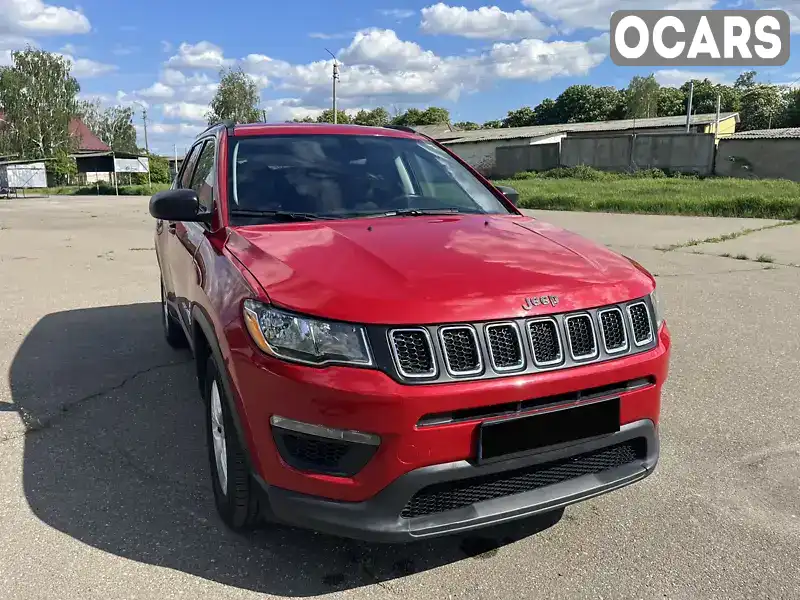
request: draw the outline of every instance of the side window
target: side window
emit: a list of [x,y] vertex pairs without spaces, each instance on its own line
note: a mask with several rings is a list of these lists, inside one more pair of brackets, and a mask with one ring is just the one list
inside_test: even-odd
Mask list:
[[213,141],[208,141],[200,152],[196,167],[189,186],[197,192],[200,203],[210,212],[213,211],[215,174],[214,168],[215,158],[215,145]]
[[184,161],[184,167],[179,179],[177,187],[182,188],[188,188],[201,145],[196,145],[191,148]]

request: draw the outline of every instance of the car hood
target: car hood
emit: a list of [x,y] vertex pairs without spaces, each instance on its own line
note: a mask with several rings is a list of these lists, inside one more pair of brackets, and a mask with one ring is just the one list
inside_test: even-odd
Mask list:
[[[418,324],[489,320],[553,313],[605,305],[643,296],[652,291],[653,280],[623,257],[570,232],[526,216],[449,215],[439,216],[395,217],[265,225],[231,228],[226,246],[258,280],[272,303],[298,312],[338,320],[379,324]],[[524,307],[526,297],[558,296],[557,306],[541,304],[527,311]]]

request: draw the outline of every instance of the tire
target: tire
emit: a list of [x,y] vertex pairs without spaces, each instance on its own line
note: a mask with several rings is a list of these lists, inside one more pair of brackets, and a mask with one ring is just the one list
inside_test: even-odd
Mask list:
[[259,523],[259,497],[257,488],[250,475],[245,451],[240,442],[230,413],[231,407],[226,396],[219,369],[214,359],[212,355],[207,360],[204,394],[206,410],[206,426],[210,473],[216,508],[224,523],[231,529],[238,532],[245,532],[255,529]]
[[162,319],[162,324],[166,341],[172,348],[185,348],[187,345],[187,340],[184,332],[180,324],[171,313],[166,300],[167,296],[162,279],[161,286],[161,297]]

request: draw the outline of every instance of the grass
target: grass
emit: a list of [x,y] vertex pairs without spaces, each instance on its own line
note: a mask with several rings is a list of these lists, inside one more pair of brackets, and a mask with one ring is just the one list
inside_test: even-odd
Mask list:
[[[66,186],[46,188],[38,188],[26,190],[26,195],[98,195],[98,190],[100,195],[116,195],[115,187],[102,184],[98,186],[94,185],[80,186]],[[155,183],[150,186],[146,184],[142,185],[119,185],[119,195],[139,195],[148,196],[169,188],[171,184],[157,184]]]
[[603,212],[765,218],[800,220],[800,183],[784,180],[756,180],[729,178],[679,176],[655,175],[652,171],[633,174],[608,173],[585,168],[557,169],[543,173],[518,174],[514,179],[496,180],[495,184],[511,186],[520,193],[519,207],[525,208]]

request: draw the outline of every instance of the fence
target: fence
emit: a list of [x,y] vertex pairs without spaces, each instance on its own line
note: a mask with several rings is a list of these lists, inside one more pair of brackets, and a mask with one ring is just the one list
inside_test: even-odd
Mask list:
[[800,181],[800,138],[754,138],[750,139],[720,139],[715,164],[715,173],[719,176],[750,178],[790,179],[796,181]]
[[496,149],[495,166],[495,176],[504,177],[520,171],[545,170],[559,166],[567,167],[585,165],[603,170],[620,171],[654,168],[672,171],[692,172],[704,175],[712,174],[714,167],[715,147],[714,134],[658,133],[587,137],[565,137],[558,143],[500,147]]

